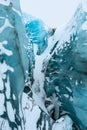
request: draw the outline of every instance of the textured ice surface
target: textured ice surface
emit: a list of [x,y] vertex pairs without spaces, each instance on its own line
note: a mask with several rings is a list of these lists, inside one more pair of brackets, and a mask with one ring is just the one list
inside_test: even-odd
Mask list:
[[23,99],[22,101],[24,114],[25,116],[25,130],[31,129],[36,130],[44,130],[42,129],[47,130],[52,130],[50,129],[55,130],[72,130],[72,126],[73,122],[72,121],[68,115],[66,115],[55,121],[55,122],[51,120],[49,116],[48,116],[40,110],[40,109],[37,105],[35,101],[31,98],[28,97],[27,94],[23,93]]
[[[25,82],[26,72],[27,69],[28,71],[28,58],[27,53],[24,47],[26,44],[26,47],[28,42],[26,36],[24,35],[25,33],[25,29],[21,19],[20,14],[19,1],[13,0],[0,0],[0,99],[2,99],[0,103],[0,121],[1,119],[0,125],[0,129],[2,130],[18,129],[23,130],[22,125],[23,127],[23,124],[21,118],[22,118],[20,114],[21,108],[21,99],[24,86]],[[16,98],[14,100],[13,94]],[[6,125],[7,123],[7,127]],[[19,127],[20,125],[20,129]]]
[[37,54],[39,55],[44,52],[44,51],[47,47],[48,40],[47,37],[48,37],[47,30],[45,28],[45,24],[40,20],[37,19],[33,20],[29,21],[31,22],[26,23],[25,28],[26,26],[26,32],[30,40],[31,44],[37,44],[38,45],[38,49]]
[[[87,18],[87,13],[85,9],[86,3],[84,6],[80,4],[75,14],[72,19],[65,28],[62,32],[60,38],[57,39],[57,33],[56,35],[56,39],[59,41],[57,46],[52,56],[49,61],[49,63],[47,67],[45,78],[45,83],[44,88],[48,97],[51,97],[55,93],[61,103],[60,109],[62,109],[70,113],[71,118],[73,119],[78,126],[80,126],[80,129],[85,130],[87,129],[87,115],[86,117],[87,109],[87,101],[86,103],[87,95],[87,75],[86,77],[87,69],[87,30],[86,26]],[[63,114],[61,113],[60,113],[61,115]]]
[[[29,71],[29,86],[32,92],[33,99],[31,98],[28,100],[25,95],[23,100],[23,104],[25,100],[27,101],[23,108],[25,115],[24,119],[25,123],[26,130],[31,129],[35,130],[40,129],[51,130],[51,128],[54,130],[72,130],[72,123],[71,119],[67,116],[62,116],[69,114],[69,115],[75,123],[75,125],[79,126],[81,130],[87,130],[87,115],[86,117],[87,109],[87,75],[86,77],[87,71],[87,18],[86,1],[81,4],[80,5],[72,19],[65,28],[60,31],[56,31],[53,37],[49,38],[53,33],[52,29],[48,31],[46,30],[44,25],[42,21],[38,20],[34,20],[30,21],[26,24],[26,30],[29,41],[26,40],[24,28],[21,19],[21,15],[19,7],[19,1],[15,0],[11,0],[12,3],[9,1],[0,0],[0,60],[0,98],[3,98],[0,102],[0,129],[4,130],[8,130],[13,129],[23,130],[21,123],[24,123],[21,119],[22,115],[21,111],[21,107],[19,103],[24,86],[25,80]],[[42,111],[38,108],[41,107]],[[53,121],[51,118],[48,117],[53,117]],[[28,55],[25,55],[27,51]],[[51,127],[53,123],[53,128]],[[62,117],[59,119],[57,118]]]

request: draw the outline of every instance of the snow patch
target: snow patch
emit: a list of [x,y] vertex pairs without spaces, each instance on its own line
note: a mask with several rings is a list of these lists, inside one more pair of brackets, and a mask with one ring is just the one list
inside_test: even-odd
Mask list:
[[13,99],[16,100],[16,97],[13,93]]
[[37,126],[36,125],[38,120],[40,116],[41,111],[37,105],[33,104],[33,99],[29,98],[28,100],[28,96],[24,93],[23,92],[22,104],[24,105],[22,105],[25,118],[25,130],[37,130]]
[[62,117],[53,124],[53,126],[52,130],[72,130],[72,125],[73,123],[69,116],[66,115]]
[[72,92],[72,90],[68,87],[65,88],[70,92]]
[[10,129],[8,121],[0,117],[0,130],[11,130],[11,127]]
[[18,126],[18,130],[21,130],[21,126]]
[[36,104],[47,114],[48,114],[47,110],[44,104],[44,102],[40,97],[42,96],[36,95],[38,94],[33,93],[33,99],[34,99]]
[[4,86],[3,79],[3,75],[0,74],[0,91],[4,90]]
[[1,94],[0,92],[0,115],[2,115],[3,114],[5,110],[5,106],[4,105],[5,99],[4,94]]
[[[37,46],[35,44],[34,47],[35,61],[34,75],[34,79],[35,79],[34,83],[32,87],[32,91],[34,92],[33,97],[37,105],[39,105],[43,111],[44,110],[47,114],[48,113],[44,105],[45,93],[43,88],[44,84],[44,79],[45,81],[44,75],[45,77],[44,72],[41,71],[44,69],[45,66],[45,70],[51,56],[50,51],[54,45],[56,43],[53,43],[53,37],[51,37],[50,39],[49,37],[48,45],[47,49],[40,55],[38,55],[36,54],[37,50]],[[41,91],[37,92],[36,91],[37,87],[39,91],[40,90]]]
[[9,77],[7,77],[7,82],[5,83],[6,91],[6,98],[9,99],[10,99],[10,92],[11,94],[10,90],[11,92],[10,87]]
[[9,42],[6,41],[2,41],[4,42],[0,42],[0,55],[5,54],[8,56],[11,56],[12,55],[12,51],[8,50],[3,47],[3,45],[5,45]]
[[2,4],[6,6],[9,6],[10,4],[10,0],[0,0],[0,4]]
[[2,74],[8,71],[8,70],[12,72],[14,72],[14,69],[8,65],[7,65],[5,61],[2,63],[0,63],[0,75],[4,75]]
[[0,33],[2,33],[5,28],[9,27],[14,28],[10,23],[8,19],[6,17],[4,25],[0,28]]
[[[0,91],[4,90],[4,83],[3,83],[3,79],[6,79],[6,74],[5,74],[9,70],[13,72],[14,71],[13,68],[6,64],[5,60],[3,63],[0,63]],[[0,55],[5,54],[9,56],[12,55],[12,52],[4,48],[3,45],[6,45],[8,43],[7,41],[4,41],[0,43]],[[7,81],[7,83],[6,83],[6,95],[7,95],[7,99],[10,95],[9,94],[11,93],[9,92],[10,90],[9,89],[11,88],[9,87],[9,82]],[[8,80],[8,79],[7,80]]]
[[69,96],[68,94],[64,94],[64,95],[67,99]]
[[7,102],[6,106],[7,104],[7,110],[8,116],[10,121],[14,122],[15,121],[14,112],[14,111],[10,102]]

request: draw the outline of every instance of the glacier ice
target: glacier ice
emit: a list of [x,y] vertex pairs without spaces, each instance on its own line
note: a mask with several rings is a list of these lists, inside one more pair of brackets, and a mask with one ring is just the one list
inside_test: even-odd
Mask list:
[[58,44],[51,57],[48,63],[48,64],[45,75],[45,83],[44,88],[46,92],[47,96],[51,98],[53,95],[55,93],[61,103],[60,110],[60,115],[62,115],[61,110],[61,109],[67,112],[69,112],[70,116],[73,120],[80,128],[82,130],[86,130],[87,128],[87,115],[86,117],[87,109],[87,101],[86,103],[87,95],[87,53],[87,49],[86,44],[87,46],[87,30],[86,26],[87,18],[87,13],[84,9],[82,4],[80,4],[75,14],[71,20],[68,24],[64,29],[61,34],[60,38],[57,38],[57,34],[56,37]]
[[43,23],[44,22],[38,19],[33,19],[35,18],[32,19],[26,23],[25,28],[26,26],[26,31],[27,35],[29,38],[29,42],[32,44],[37,44],[38,48],[37,53],[39,55],[44,52],[47,47],[48,43],[48,37],[52,35],[54,32],[52,31],[55,31],[51,29],[47,30],[46,28],[47,28],[45,24]]
[[69,116],[66,115],[62,117],[53,124],[52,130],[72,130],[72,125],[73,123]]
[[[46,93],[46,95],[44,95],[44,99],[42,102],[45,104],[49,114],[54,120],[55,109],[55,105],[52,101],[53,98],[54,100],[54,93],[57,98],[59,98],[56,100],[56,104],[58,103],[59,107],[57,106],[59,110],[59,115],[56,119],[64,114],[69,114],[73,121],[75,125],[75,129],[87,130],[87,118],[86,114],[87,110],[87,102],[86,104],[87,90],[86,83],[87,83],[86,79],[87,67],[86,62],[87,64],[87,57],[86,59],[87,53],[87,48],[86,50],[87,40],[86,36],[87,34],[87,30],[86,26],[87,18],[86,6],[84,6],[83,3],[79,5],[75,14],[71,20],[65,28],[60,31],[61,30],[55,32],[54,36],[50,39],[48,41],[48,45],[44,52],[39,55],[39,57],[35,52],[35,58],[34,65],[35,63],[33,74],[34,80],[34,85],[38,87],[36,90],[36,87],[34,92],[35,92],[39,98],[40,99],[39,95],[42,95],[42,92],[43,86]],[[43,105],[40,102],[37,97],[36,102],[40,107],[41,109],[46,112]],[[51,100],[47,101],[48,97]],[[33,45],[34,49],[37,47]],[[45,82],[44,80],[45,77]],[[49,103],[49,102],[50,102],[50,106]]]
[[[2,103],[0,106],[0,121],[1,119],[0,129],[9,129],[7,130],[14,129],[19,129],[19,125],[21,129],[22,130],[23,130],[23,126],[22,124],[23,120],[22,117],[20,113],[22,105],[21,102],[22,94],[25,82],[25,80],[27,77],[26,70],[28,70],[28,64],[29,66],[27,53],[24,47],[25,45],[26,47],[28,42],[26,36],[23,34],[25,34],[25,30],[24,26],[22,22],[19,1],[15,0],[0,0],[0,86],[0,95],[2,98]],[[3,119],[4,121],[4,125],[6,120],[7,123],[5,124],[10,124],[6,126],[2,126],[1,124],[3,124]],[[13,95],[16,97],[16,100],[14,100]],[[2,112],[2,108],[3,106],[3,110]],[[4,128],[5,127],[7,128]]]
[[[22,17],[20,9],[20,5],[18,0],[0,0],[0,61],[0,96],[3,100],[1,102],[0,111],[0,129],[4,130],[7,127],[7,129],[15,129],[22,130],[25,128],[22,124],[26,121],[25,125],[29,128],[41,129],[50,130],[57,130],[55,129],[64,130],[70,130],[74,129],[72,125],[74,121],[75,129],[86,130],[87,130],[87,115],[86,117],[87,109],[87,104],[86,100],[87,96],[87,79],[86,81],[87,75],[87,47],[86,49],[87,43],[87,12],[86,8],[87,4],[86,1],[79,5],[75,14],[71,20],[65,28],[57,32],[57,30],[49,28],[47,30],[45,25],[42,21],[38,19],[34,19],[33,16],[29,17],[30,21],[25,22],[26,34],[25,31],[24,26],[22,22]],[[25,115],[22,119],[21,102],[22,94],[24,87],[26,78],[28,81],[28,85],[30,88],[32,98],[28,96],[29,100],[25,104],[24,100],[28,99],[24,97],[22,104],[24,105],[23,110]],[[31,119],[35,122],[34,126],[30,127],[28,123],[28,115],[35,115],[35,120]],[[7,126],[2,126],[3,122],[4,121]],[[28,104],[31,99],[30,105]],[[11,110],[11,113],[8,111]],[[34,113],[37,111],[37,114]]]

